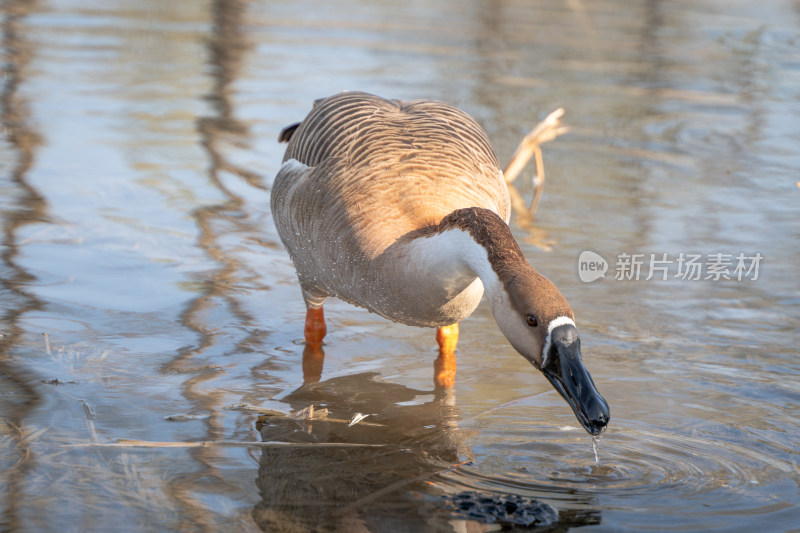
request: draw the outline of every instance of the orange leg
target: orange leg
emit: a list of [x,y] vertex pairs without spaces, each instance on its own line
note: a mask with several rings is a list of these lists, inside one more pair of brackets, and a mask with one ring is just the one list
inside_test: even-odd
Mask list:
[[324,362],[324,352],[322,348],[322,341],[326,333],[326,327],[324,319],[323,308],[319,308],[307,309],[304,332],[306,344],[303,354],[302,366],[305,383],[319,382]]
[[321,346],[324,337],[326,333],[326,328],[322,306],[318,308],[307,309],[304,332],[306,344],[314,346]]
[[434,364],[434,380],[435,384],[441,387],[451,387],[455,384],[456,361],[455,351],[458,340],[459,328],[458,323],[452,325],[441,327],[437,329],[436,337],[439,348],[439,355]]

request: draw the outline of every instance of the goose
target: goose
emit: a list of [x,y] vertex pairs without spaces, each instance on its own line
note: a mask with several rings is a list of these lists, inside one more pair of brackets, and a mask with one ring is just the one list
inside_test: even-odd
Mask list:
[[434,364],[434,380],[439,387],[451,387],[454,382],[458,324],[475,310],[485,293],[497,325],[511,345],[548,379],[570,406],[581,425],[590,435],[599,435],[609,423],[610,411],[583,362],[573,310],[557,287],[528,263],[508,226],[511,210],[507,183],[486,133],[469,115],[455,107],[434,100],[391,101],[364,92],[344,92],[316,101],[305,119],[282,130],[279,140],[289,143],[272,187],[270,203],[276,229],[295,267],[306,308],[304,333],[307,350],[319,357],[326,328],[322,304],[333,296],[402,324],[435,328],[440,353]]

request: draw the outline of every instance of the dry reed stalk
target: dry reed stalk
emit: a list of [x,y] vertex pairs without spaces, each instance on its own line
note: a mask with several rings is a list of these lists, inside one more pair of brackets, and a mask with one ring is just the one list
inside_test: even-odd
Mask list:
[[[533,180],[534,194],[531,204],[527,209],[528,217],[532,220],[539,203],[545,179],[545,172],[540,145],[552,140],[568,131],[567,127],[562,126],[560,120],[565,112],[563,108],[559,108],[551,113],[527,134],[520,143],[503,173],[507,184],[511,184],[518,176],[533,156],[536,164],[536,174]],[[520,205],[521,201],[517,200],[516,210],[521,212]]]
[[[323,421],[328,423],[354,425],[353,419],[349,420],[329,418],[327,409],[310,409],[311,406],[292,414],[288,415],[278,411],[242,403],[229,406],[224,409],[230,410],[237,410],[255,412],[270,418],[313,421]],[[376,427],[387,427],[383,424],[367,422],[363,422],[363,418],[370,415],[362,415],[355,423],[365,426]]]
[[68,444],[67,447],[120,447],[125,448],[138,447],[161,448],[188,448],[211,447],[251,447],[270,448],[277,447],[300,448],[313,448],[317,447],[326,448],[360,448],[383,447],[387,445],[381,444],[339,443],[292,443],[272,441],[212,441],[190,442],[148,441],[129,439],[119,439],[115,442],[109,443],[96,443]]

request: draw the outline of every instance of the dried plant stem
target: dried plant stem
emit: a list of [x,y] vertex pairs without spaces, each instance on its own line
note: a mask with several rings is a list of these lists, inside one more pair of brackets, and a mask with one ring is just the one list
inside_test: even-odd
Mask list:
[[[337,424],[345,424],[349,426],[353,425],[353,419],[348,420],[332,418],[328,417],[327,409],[310,410],[310,416],[308,416],[308,411],[303,410],[298,413],[291,415],[285,415],[284,413],[274,410],[242,403],[234,405],[224,408],[230,410],[237,410],[254,412],[259,413],[268,417],[289,420],[318,421]],[[357,422],[359,425],[373,427],[386,427],[385,424],[366,422],[361,418]]]
[[518,146],[504,172],[506,183],[510,184],[516,179],[532,157],[535,157],[536,171],[536,177],[534,181],[534,196],[527,212],[532,219],[539,202],[545,179],[545,173],[540,145],[551,140],[568,131],[567,127],[562,126],[560,120],[565,112],[563,108],[559,108],[551,113],[525,136]]
[[140,447],[163,448],[187,448],[210,447],[253,447],[270,448],[277,447],[300,448],[313,448],[317,447],[330,448],[341,448],[352,447],[356,448],[371,447],[382,447],[386,445],[380,444],[338,443],[296,443],[269,441],[209,441],[193,442],[147,441],[127,439],[119,439],[115,442],[109,443],[91,443],[66,445],[72,447]]
[[50,346],[49,336],[47,332],[42,333],[45,341],[45,348],[47,355],[52,356],[51,345]]

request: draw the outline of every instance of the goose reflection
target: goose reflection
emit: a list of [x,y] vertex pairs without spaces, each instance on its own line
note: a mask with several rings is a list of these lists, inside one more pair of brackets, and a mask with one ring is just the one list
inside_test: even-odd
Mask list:
[[[378,445],[373,447],[287,447],[263,448],[256,483],[262,498],[253,511],[253,519],[264,531],[346,531],[351,532],[486,531],[496,527],[454,515],[448,497],[467,488],[477,489],[480,494],[512,492],[520,488],[519,481],[488,476],[468,466],[475,459],[470,445],[476,432],[459,427],[462,418],[456,406],[453,389],[416,390],[402,385],[379,381],[377,372],[367,372],[319,381],[323,354],[306,351],[304,359],[305,384],[281,399],[293,413],[305,410],[304,416],[265,416],[260,418],[258,428],[264,441],[304,444],[331,443]],[[552,531],[565,531],[571,527],[601,524],[602,518],[596,495],[542,485],[527,483],[524,491],[560,501],[558,523]],[[370,416],[351,426],[348,422],[359,412]],[[317,413],[309,417],[309,406],[313,406]]]
[[[326,415],[309,417],[265,416],[259,420],[259,430],[264,441],[304,444],[331,443],[378,445],[374,447],[288,447],[265,448],[261,456],[256,483],[262,498],[252,513],[255,521],[264,531],[345,531],[352,532],[485,531],[496,527],[454,515],[447,498],[467,488],[486,487],[479,494],[489,495],[504,485],[512,493],[519,482],[486,477],[467,465],[475,458],[469,443],[474,440],[474,432],[459,427],[460,418],[452,389],[419,390],[377,380],[378,373],[366,372],[316,382],[307,374],[305,384],[281,399],[295,413],[313,406],[316,411],[327,410]],[[601,516],[595,496],[531,484],[527,488],[562,502],[556,531],[579,526],[600,524]],[[370,415],[352,427],[347,423],[358,413]]]
[[[293,410],[301,410],[311,405],[328,410],[327,419],[296,420],[278,416],[261,418],[260,430],[263,440],[296,443],[356,443],[382,445],[378,447],[348,448],[266,448],[262,454],[257,481],[262,500],[254,511],[255,521],[266,531],[406,531],[451,530],[449,513],[442,504],[441,493],[432,483],[438,475],[472,459],[472,453],[465,441],[467,434],[458,428],[458,413],[450,390],[423,391],[376,380],[377,373],[361,373],[304,385],[282,399]],[[347,423],[357,413],[370,414],[364,421],[351,426]]]

